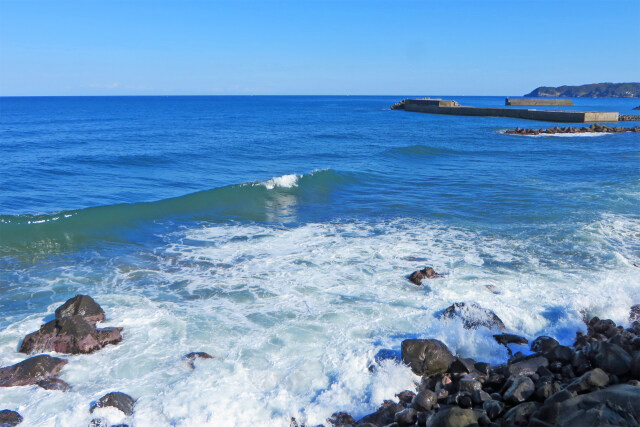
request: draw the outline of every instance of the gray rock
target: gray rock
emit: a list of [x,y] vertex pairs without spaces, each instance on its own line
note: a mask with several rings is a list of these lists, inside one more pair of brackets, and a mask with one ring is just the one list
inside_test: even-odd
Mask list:
[[528,425],[532,413],[536,411],[538,407],[538,404],[534,402],[524,402],[512,408],[504,414],[503,423],[509,426],[524,426]]
[[407,403],[407,404],[412,402],[412,401],[416,395],[417,394],[412,391],[408,390],[405,390],[395,395],[399,400],[401,402]]
[[437,398],[436,393],[428,389],[425,389],[417,394],[412,401],[412,406],[419,411],[430,411],[437,402]]
[[567,386],[567,389],[572,392],[582,393],[582,392],[593,389],[606,386],[609,382],[609,377],[604,371],[599,368],[596,368],[592,370],[585,373]]
[[539,353],[546,353],[550,351],[555,347],[559,345],[558,341],[551,337],[545,336],[540,336],[534,340],[531,344],[531,351]]
[[38,381],[37,385],[42,388],[48,390],[68,391],[71,390],[71,386],[63,380],[56,378],[43,379],[45,380]]
[[0,427],[11,427],[15,426],[19,424],[23,421],[23,417],[18,413],[14,411],[8,410],[0,410]]
[[90,408],[90,412],[93,413],[95,409],[99,408],[108,407],[113,407],[122,411],[125,415],[129,416],[133,415],[133,412],[135,404],[135,399],[128,395],[124,393],[118,392],[112,392],[107,394],[102,397],[96,402],[92,404]]
[[435,415],[427,420],[427,427],[463,427],[475,425],[480,415],[471,409],[465,409],[457,407],[452,407],[447,409],[441,410]]
[[488,400],[483,403],[483,408],[491,420],[494,420],[504,411],[505,405],[503,402],[495,400]]
[[570,347],[558,345],[551,350],[545,353],[545,357],[551,362],[559,361],[564,364],[571,362],[574,355],[574,351]]
[[97,322],[105,320],[105,314],[101,307],[90,297],[90,296],[82,295],[77,295],[69,300],[55,310],[55,319],[61,319],[66,317],[81,316],[88,322],[94,325]]
[[493,336],[497,343],[503,345],[507,346],[509,344],[514,344],[521,345],[530,343],[526,338],[513,334],[502,333],[504,334],[498,334]]
[[195,369],[195,360],[198,359],[214,359],[214,357],[209,354],[205,352],[192,352],[187,354],[183,357],[188,361],[189,366],[191,369]]
[[90,421],[89,427],[109,427],[109,424],[107,420],[102,418],[95,418]]
[[405,407],[392,401],[384,401],[380,408],[375,412],[371,414],[367,415],[358,421],[358,426],[369,423],[373,424],[377,426],[385,426],[395,422],[395,413],[402,411],[406,408]]
[[46,323],[38,330],[26,336],[21,345],[20,352],[27,354],[48,351],[54,351],[59,353],[80,354],[89,354],[109,344],[118,344],[122,339],[121,334],[122,328],[109,328],[97,329],[89,322],[80,316],[58,318]]
[[32,357],[14,365],[8,367],[0,368],[0,387],[5,387],[31,385],[36,385],[39,381],[54,378],[67,363],[66,360],[46,355],[41,355]]
[[440,276],[434,269],[430,267],[423,268],[425,269],[415,271],[408,276],[408,279],[413,283],[418,286],[420,286],[423,279],[428,279],[435,278]]
[[636,321],[640,321],[640,304],[638,304],[631,307],[629,317],[629,322],[632,323]]
[[454,358],[446,345],[437,340],[430,339],[426,340],[416,339],[410,339],[402,341],[401,348],[401,356],[404,363],[410,366],[414,373],[419,375],[430,376],[447,371]]
[[462,378],[458,383],[458,388],[460,392],[462,392],[473,393],[474,391],[481,390],[482,386],[482,384],[478,381],[473,379],[467,378]]
[[605,341],[592,344],[592,351],[595,353],[593,357],[593,362],[595,366],[600,368],[609,373],[617,375],[622,375],[628,373],[631,368],[631,363],[632,359],[630,354],[625,351],[621,346]]
[[412,408],[408,408],[396,413],[394,417],[395,421],[400,427],[404,427],[413,426],[417,421],[417,413],[416,409]]
[[545,357],[541,356],[531,358],[527,359],[514,363],[507,365],[506,370],[507,375],[532,375],[537,372],[540,367],[545,367],[549,366],[549,362]]
[[472,372],[475,370],[475,360],[468,358],[463,358],[455,357],[449,368],[449,372],[453,374],[464,374]]
[[640,380],[640,352],[636,352],[631,362],[631,373],[632,377],[633,377]]
[[506,330],[505,326],[501,319],[492,311],[484,308],[474,303],[468,304],[463,302],[459,302],[447,307],[442,314],[442,318],[446,318],[450,319],[459,318],[462,320],[464,328],[469,329],[476,329],[481,326],[490,329]]
[[478,405],[484,404],[483,403],[488,400],[491,400],[491,396],[486,392],[485,391],[480,389],[481,390],[476,390],[472,392],[471,397],[473,404]]
[[602,426],[606,425],[637,426],[640,419],[640,388],[624,384],[620,384],[598,390],[593,392],[562,400],[549,403],[545,402],[544,406],[532,416],[548,424],[566,426]]
[[533,394],[535,390],[535,386],[533,382],[529,377],[522,375],[517,376],[513,377],[510,385],[504,393],[503,396],[504,400],[515,404],[520,403],[526,400]]

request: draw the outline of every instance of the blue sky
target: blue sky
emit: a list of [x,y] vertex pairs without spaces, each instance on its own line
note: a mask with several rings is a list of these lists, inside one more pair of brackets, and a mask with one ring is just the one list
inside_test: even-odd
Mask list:
[[29,95],[316,94],[392,94],[521,95],[541,85],[581,84],[599,82],[640,81],[640,1],[489,0],[387,1],[363,0],[222,1],[112,0],[0,0],[0,95]]

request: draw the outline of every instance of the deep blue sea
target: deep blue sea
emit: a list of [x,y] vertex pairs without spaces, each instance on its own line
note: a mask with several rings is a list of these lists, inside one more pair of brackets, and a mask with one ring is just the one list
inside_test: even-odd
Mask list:
[[[437,313],[455,301],[475,302],[499,315],[510,331],[530,338],[544,333],[570,344],[581,325],[581,311],[626,324],[629,307],[640,300],[640,134],[582,134],[530,137],[503,134],[514,127],[553,127],[551,123],[502,118],[442,116],[389,110],[390,105],[407,96],[159,97],[80,97],[0,98],[0,367],[26,359],[17,350],[24,335],[37,329],[63,301],[79,293],[92,295],[107,313],[106,325],[124,327],[123,342],[89,355],[70,356],[60,376],[74,388],[66,393],[33,387],[0,388],[0,404],[20,410],[26,425],[85,426],[90,422],[89,403],[109,391],[123,391],[138,399],[133,417],[107,411],[101,415],[112,423],[124,421],[139,426],[178,426],[289,425],[290,418],[316,426],[337,410],[363,416],[417,380],[410,370],[389,358],[370,371],[379,350],[398,350],[402,339],[415,336],[440,339],[461,356],[492,362],[506,359],[506,349],[495,343],[489,330],[464,330],[459,322],[439,320]],[[577,99],[573,109],[632,113],[638,99]],[[406,274],[428,265],[446,275],[419,288],[406,280]],[[504,97],[446,97],[471,106],[504,106]],[[191,351],[208,351],[215,359],[197,361],[193,371],[181,357]]]

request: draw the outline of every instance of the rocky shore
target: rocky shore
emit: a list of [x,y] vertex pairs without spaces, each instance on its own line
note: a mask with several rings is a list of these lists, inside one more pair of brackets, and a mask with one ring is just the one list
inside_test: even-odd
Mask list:
[[593,124],[588,127],[561,127],[533,129],[531,128],[517,128],[514,130],[509,130],[505,131],[506,134],[515,135],[527,135],[556,134],[588,133],[618,133],[629,132],[640,133],[640,125],[632,128],[615,127],[597,124]]
[[[53,351],[72,355],[93,353],[108,345],[116,345],[122,341],[122,328],[98,328],[96,323],[105,320],[105,312],[90,296],[78,295],[67,301],[55,310],[55,318],[41,326],[39,330],[27,335],[20,345],[20,352],[30,354]],[[71,361],[44,354],[40,354],[13,365],[0,368],[0,387],[33,386],[64,392],[71,390],[71,386],[58,377],[59,373]],[[133,416],[136,399],[124,393],[116,391],[107,394],[94,401],[87,400],[87,405],[90,415],[102,408],[115,408],[128,417]],[[23,417],[18,412],[4,408],[0,413],[0,427],[12,427],[22,423]],[[185,355],[184,359],[192,370],[196,368],[195,359],[212,359],[212,355],[202,352],[192,352]],[[111,425],[105,418],[97,417],[90,420],[89,427],[128,427],[128,424]]]
[[[640,304],[630,309],[629,320],[631,326],[626,329],[610,320],[603,320],[595,317],[586,321],[587,333],[577,332],[573,346],[561,345],[554,337],[540,336],[531,341],[530,348],[532,354],[512,353],[508,345],[529,343],[525,337],[506,333],[494,334],[495,341],[509,349],[509,359],[502,364],[495,365],[453,354],[445,344],[435,339],[408,339],[401,342],[401,361],[422,378],[414,390],[399,390],[395,400],[386,400],[377,411],[356,420],[345,412],[336,412],[326,421],[331,426],[386,427],[540,426],[640,426]],[[442,317],[458,317],[467,329],[483,327],[502,332],[505,324],[494,313],[473,303],[456,303],[444,310]],[[422,280],[412,280],[417,276],[415,272],[407,278],[418,285]],[[434,274],[422,278],[436,278]],[[299,425],[292,419],[292,426]]]
[[619,115],[619,121],[640,121],[640,115]]

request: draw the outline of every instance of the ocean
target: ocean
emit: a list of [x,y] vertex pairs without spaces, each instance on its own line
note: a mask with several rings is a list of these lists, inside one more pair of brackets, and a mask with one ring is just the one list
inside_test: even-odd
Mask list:
[[[636,133],[528,137],[503,134],[514,127],[551,127],[557,125],[506,118],[442,116],[389,110],[390,105],[407,96],[159,97],[70,97],[0,98],[0,367],[26,359],[18,350],[23,337],[51,318],[55,308],[76,294],[89,294],[106,310],[106,325],[124,327],[122,342],[88,355],[70,355],[60,377],[73,387],[70,392],[50,391],[34,386],[0,388],[0,406],[17,408],[29,426],[87,426],[92,418],[90,403],[109,391],[122,391],[138,399],[132,418],[112,409],[103,413],[110,423],[127,422],[137,426],[288,426],[291,418],[315,426],[338,410],[362,417],[401,390],[413,388],[417,377],[394,359],[404,338],[438,338],[460,355],[494,363],[505,360],[508,352],[494,341],[489,329],[465,330],[459,321],[439,319],[442,310],[455,302],[474,302],[497,313],[509,331],[529,338],[551,334],[564,344],[571,344],[586,312],[627,326],[629,306],[640,303],[640,139]],[[638,99],[576,99],[574,110],[634,112]],[[428,265],[444,276],[415,287],[405,276]],[[450,97],[464,105],[504,106],[504,97]],[[213,355],[190,368],[182,356],[195,350]]]

